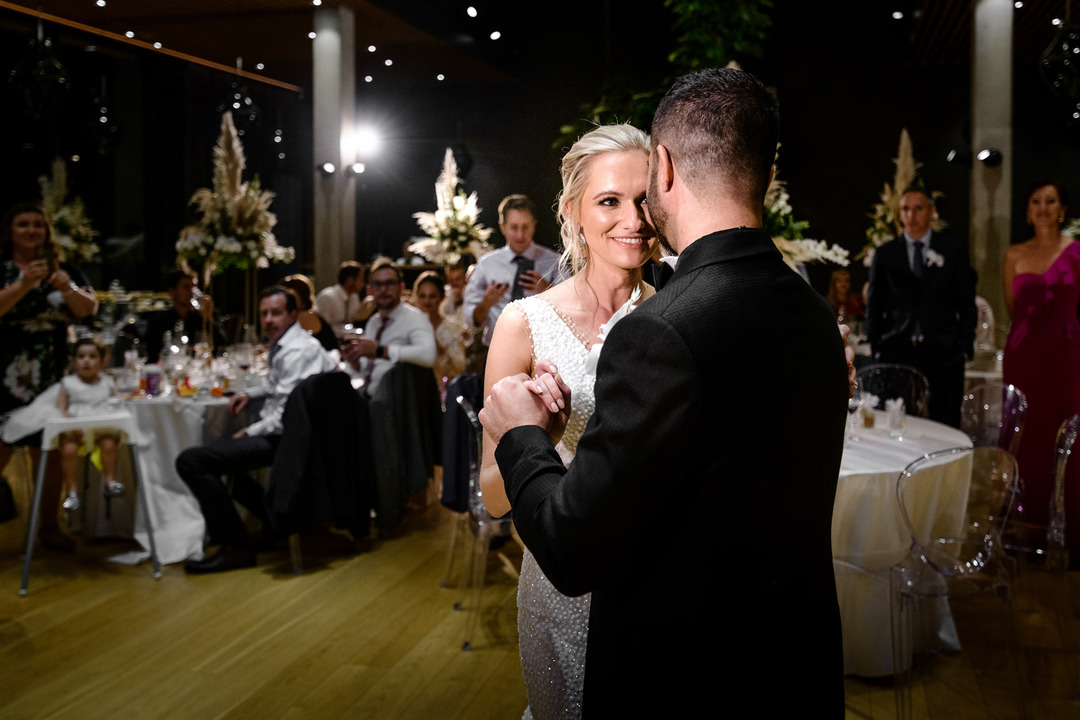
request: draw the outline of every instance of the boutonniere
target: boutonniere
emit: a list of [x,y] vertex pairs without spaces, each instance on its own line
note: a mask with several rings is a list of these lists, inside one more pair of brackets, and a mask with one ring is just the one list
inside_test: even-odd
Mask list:
[[927,248],[925,259],[927,267],[932,266],[943,267],[944,263],[944,257],[939,253],[932,249]]

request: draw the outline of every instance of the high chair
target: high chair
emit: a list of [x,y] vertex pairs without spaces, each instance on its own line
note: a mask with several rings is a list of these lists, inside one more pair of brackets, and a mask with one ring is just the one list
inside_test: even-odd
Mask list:
[[[30,566],[34,544],[37,534],[40,508],[43,492],[44,480],[49,450],[53,449],[60,434],[77,429],[85,431],[104,428],[120,430],[122,440],[126,438],[133,456],[133,471],[137,482],[139,473],[138,448],[133,438],[137,437],[136,421],[130,413],[120,412],[112,414],[67,418],[55,418],[47,421],[42,431],[41,452],[25,544],[24,564],[19,595],[27,595]],[[161,578],[161,569],[156,550],[150,512],[145,492],[138,491],[138,501],[146,520],[154,577]],[[93,433],[87,432],[87,441],[91,443]]]

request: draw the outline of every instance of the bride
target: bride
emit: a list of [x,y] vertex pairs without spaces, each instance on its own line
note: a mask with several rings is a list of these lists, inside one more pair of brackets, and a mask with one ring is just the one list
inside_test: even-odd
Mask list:
[[[646,134],[628,124],[602,126],[582,136],[564,156],[561,166],[563,188],[558,203],[564,264],[573,276],[539,295],[514,302],[501,314],[493,335],[485,373],[485,398],[498,379],[523,372],[537,376],[537,360],[551,360],[572,392],[572,411],[557,449],[565,464],[571,462],[579,439],[593,411],[593,375],[605,325],[654,293],[643,281],[641,269],[656,249],[656,234],[647,215],[645,203],[648,180],[649,141]],[[561,595],[548,581],[527,549],[523,559],[518,592],[520,656],[529,702],[525,718],[580,717],[590,596],[572,598]],[[481,481],[484,503],[492,516],[502,516],[511,509],[494,456],[494,442],[485,434]]]

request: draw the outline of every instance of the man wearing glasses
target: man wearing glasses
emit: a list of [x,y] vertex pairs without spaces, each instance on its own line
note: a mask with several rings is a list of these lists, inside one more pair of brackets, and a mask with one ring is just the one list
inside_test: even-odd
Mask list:
[[368,276],[367,291],[375,302],[376,312],[367,320],[363,335],[343,342],[342,357],[364,381],[362,391],[369,396],[373,396],[381,379],[395,362],[407,362],[429,368],[433,366],[437,354],[433,328],[426,315],[415,307],[401,302],[404,285],[402,273],[393,261],[384,257],[375,261]]

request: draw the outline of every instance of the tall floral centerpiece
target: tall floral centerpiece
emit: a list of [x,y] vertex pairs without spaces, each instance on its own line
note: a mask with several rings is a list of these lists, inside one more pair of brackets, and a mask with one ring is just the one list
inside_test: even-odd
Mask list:
[[204,287],[209,288],[213,276],[232,268],[243,271],[245,279],[245,320],[252,322],[253,296],[256,291],[255,277],[257,269],[268,267],[271,262],[289,262],[296,256],[293,248],[279,245],[272,231],[277,221],[276,215],[268,210],[275,194],[262,188],[257,175],[249,183],[241,180],[247,161],[230,112],[222,114],[220,135],[213,151],[212,188],[199,188],[192,195],[190,205],[194,208],[196,220],[182,229],[176,244],[177,255],[192,268],[201,268]]
[[54,230],[54,242],[61,251],[63,259],[80,263],[90,263],[96,261],[100,252],[100,248],[96,241],[99,233],[92,228],[90,219],[85,215],[83,202],[78,196],[67,202],[68,190],[66,164],[61,158],[53,160],[51,177],[42,176],[38,178],[41,189],[43,209],[49,218]]
[[459,263],[464,255],[470,254],[477,259],[494,249],[487,241],[494,230],[477,222],[480,212],[475,191],[467,196],[461,187],[461,181],[458,175],[458,168],[451,149],[446,149],[442,170],[435,183],[436,199],[436,212],[416,212],[413,216],[428,238],[412,244],[409,249],[433,263],[452,264]]
[[[886,183],[872,212],[868,214],[872,221],[871,225],[866,231],[867,242],[855,258],[863,260],[865,266],[870,267],[876,248],[900,235],[904,231],[900,221],[900,201],[903,193],[907,188],[921,184],[916,171],[923,165],[914,160],[913,148],[908,131],[904,128],[901,132],[897,156],[894,160],[896,169],[892,185]],[[930,226],[933,231],[942,231],[948,224],[935,214]],[[931,193],[935,199],[943,195],[939,191]]]
[[766,193],[763,211],[763,228],[770,236],[787,264],[797,271],[800,264],[815,262],[831,262],[844,267],[849,265],[849,252],[835,243],[830,246],[826,241],[805,238],[803,232],[809,228],[809,221],[795,220],[788,190],[776,171]]

